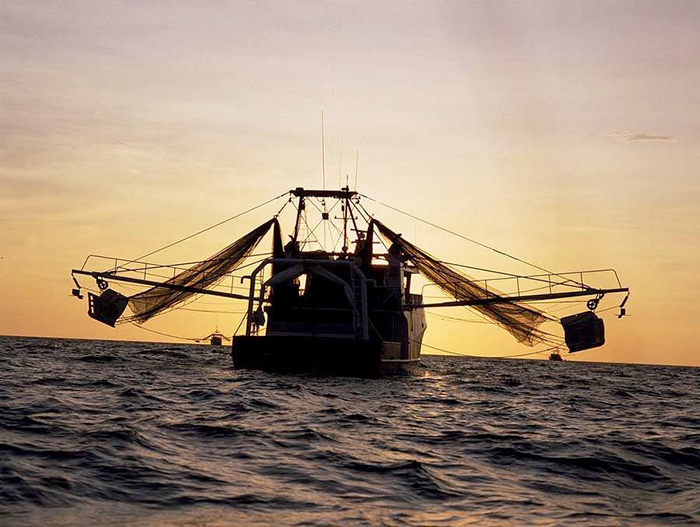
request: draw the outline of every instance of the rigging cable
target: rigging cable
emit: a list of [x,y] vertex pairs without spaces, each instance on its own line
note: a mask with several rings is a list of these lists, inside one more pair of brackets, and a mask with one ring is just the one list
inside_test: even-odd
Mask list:
[[[455,232],[423,219],[363,194],[360,194],[360,196],[380,204],[388,208],[441,230],[465,240],[493,251],[552,275],[557,276],[565,282],[556,285],[564,285],[568,282],[572,282],[579,285],[583,288],[587,287],[586,285],[548,270],[544,268],[521,259]],[[546,343],[551,344],[557,342],[562,337],[540,330],[544,336],[542,340]],[[545,311],[540,312],[551,322],[557,320]],[[361,203],[357,202],[359,206],[369,218],[373,217],[364,207]],[[480,317],[486,319],[480,315]]]
[[[539,329],[540,337],[543,343],[548,344],[559,344],[561,337],[545,331]],[[473,311],[481,318],[488,323],[497,325],[503,327],[502,325],[496,322],[490,321],[476,310]],[[370,219],[374,217],[366,210],[362,204],[358,200],[358,210],[362,210]],[[555,321],[556,319],[551,316],[547,313],[541,310],[541,314],[550,321]],[[384,242],[381,235],[379,239],[387,250],[388,252],[388,248]],[[451,231],[446,231],[461,237],[463,237],[458,234]],[[548,273],[553,274],[545,269],[541,269]],[[373,201],[377,201],[371,198],[367,198]],[[412,217],[414,217],[407,213],[403,213]],[[426,221],[419,219],[421,218],[415,218],[421,221]],[[361,194],[362,197],[368,197],[366,196]],[[441,227],[437,226],[435,227],[442,229]],[[366,218],[362,218],[364,219],[369,222]],[[428,222],[425,222],[431,225],[433,225]],[[383,203],[377,202],[383,205]]]
[[[489,356],[465,354],[453,351],[427,344],[419,340],[408,337],[408,340],[429,348],[456,356],[460,356],[472,358],[491,358],[495,359],[506,358],[512,358],[545,353],[552,350],[561,348],[563,344],[558,344],[542,350],[528,352],[523,354],[508,355],[502,356]],[[378,335],[380,334],[370,319],[369,324],[372,330]]]
[[146,327],[134,322],[128,322],[131,324],[143,330],[159,335],[177,339],[196,342],[201,339],[188,338],[169,334],[157,331]]
[[[136,260],[127,263],[140,263],[145,265],[142,267],[124,268],[124,272],[138,272],[151,271],[155,269],[173,269],[173,271],[184,271],[189,269],[183,266],[191,266],[202,263],[206,260],[199,260],[169,264],[158,264],[147,262],[143,262]],[[248,258],[260,256],[267,256],[272,254],[271,250],[266,252],[256,253],[249,255]],[[211,262],[219,262],[226,261],[223,259],[213,259],[215,258],[207,260]],[[96,256],[96,258],[108,259],[112,260],[114,258],[110,258],[101,256]],[[116,266],[116,268],[121,267],[128,264],[121,264]],[[168,278],[160,275],[154,275],[163,278]]]
[[[490,246],[446,228],[402,210],[387,204],[379,200],[375,199],[363,194],[360,194],[361,197],[368,199],[390,209],[438,229],[485,248],[519,262],[530,266],[546,273],[564,278],[558,274],[547,269],[509,254],[505,252]],[[583,286],[586,285],[569,279],[566,279]]]
[[[362,218],[369,226],[370,220],[374,219],[373,215],[369,213],[359,200],[356,203],[358,211],[362,217]],[[377,238],[388,252],[389,248],[381,236],[377,236]]]
[[240,213],[223,220],[217,223],[169,244],[127,262],[122,265],[127,265],[138,261],[176,245],[206,232],[255,210],[275,201],[288,194],[288,191],[279,195]]
[[520,354],[509,355],[496,357],[494,358],[513,358],[529,356],[537,354],[544,353],[562,348],[562,345],[557,345],[559,346],[555,346],[542,350],[533,352],[529,352]]
[[[461,353],[430,345],[421,342],[421,345],[432,349],[453,355],[474,358],[500,359],[507,358],[512,358],[528,356],[544,353],[561,348],[561,345],[553,346],[542,350],[527,352],[528,353],[499,356],[493,356],[473,355]],[[420,342],[414,339],[409,339],[418,344]]]
[[207,309],[189,308],[185,308],[178,308],[183,311],[198,312],[206,313],[227,314],[238,314],[245,313],[248,311],[236,310],[233,311],[229,310],[211,310]]

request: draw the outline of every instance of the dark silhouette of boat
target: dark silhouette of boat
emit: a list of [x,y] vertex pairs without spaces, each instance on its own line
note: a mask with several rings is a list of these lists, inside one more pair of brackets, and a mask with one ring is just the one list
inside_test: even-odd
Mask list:
[[[158,265],[138,260],[116,260],[109,270],[86,270],[86,264],[72,271],[76,296],[82,295],[77,276],[94,277],[101,294],[88,293],[90,317],[112,326],[125,322],[141,324],[156,316],[178,308],[202,294],[248,301],[239,331],[232,337],[232,357],[235,367],[278,372],[306,372],[335,375],[374,376],[414,372],[419,367],[422,342],[427,326],[425,312],[426,308],[466,306],[513,335],[523,345],[552,344],[552,336],[538,327],[552,318],[533,304],[540,301],[568,298],[589,298],[587,311],[561,319],[570,353],[600,346],[605,342],[603,321],[593,312],[604,295],[629,291],[619,283],[616,272],[610,269],[570,273],[550,273],[526,276],[505,273],[493,280],[473,280],[457,265],[440,261],[379,221],[364,208],[360,198],[371,199],[345,187],[339,190],[307,190],[299,187],[288,192],[288,202],[296,208],[294,224],[286,244],[277,215],[213,256],[188,267]],[[415,276],[422,276],[452,298],[428,303],[415,287]],[[611,272],[617,282],[615,287],[593,287],[583,282],[586,275]],[[110,288],[109,282],[136,284],[150,288],[128,297]],[[255,247],[271,232],[273,249],[262,258],[250,263]],[[246,294],[234,292],[233,271],[245,269]],[[328,250],[318,239],[319,226],[338,237],[335,246]],[[172,269],[172,278],[153,280],[151,273],[162,273]],[[308,221],[309,211],[321,217],[315,228]],[[505,280],[513,286],[509,293],[495,287]],[[222,344],[216,333],[210,335],[212,344]],[[556,348],[549,359],[562,360]],[[311,247],[314,236],[320,249]],[[123,315],[128,305],[131,315]]]
[[224,341],[230,341],[231,339],[226,336],[218,330],[218,325],[211,334],[201,338],[195,339],[196,342],[206,342],[208,341],[210,345],[215,346],[222,346]]

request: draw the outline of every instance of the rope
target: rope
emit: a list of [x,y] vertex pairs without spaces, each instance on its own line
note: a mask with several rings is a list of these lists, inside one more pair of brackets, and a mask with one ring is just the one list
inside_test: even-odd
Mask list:
[[239,314],[244,313],[247,311],[235,310],[234,311],[228,310],[211,310],[207,309],[189,308],[182,307],[178,309],[183,311],[198,312],[206,313],[227,314]]
[[453,355],[468,357],[473,358],[486,358],[481,356],[465,354],[441,348],[423,343],[413,339],[409,339],[414,342],[419,343],[423,346],[439,351]]
[[510,355],[495,357],[496,358],[513,358],[520,357],[529,356],[537,354],[544,353],[558,349],[562,347],[561,343],[560,345],[551,347],[543,350],[533,352],[529,352],[521,354]]
[[[587,287],[584,283],[574,280],[522,259],[490,246],[424,219],[368,196],[364,194],[360,194],[361,197],[368,199],[390,209],[464,240],[477,245],[544,272],[551,275],[559,277],[563,282],[554,285],[562,285],[575,284],[583,288]],[[542,339],[542,340],[548,343],[557,342],[558,337],[547,332],[541,332],[548,336]],[[544,316],[551,321],[557,320],[545,311],[540,311]],[[543,352],[530,352],[525,354],[514,355],[513,357],[531,355]],[[365,213],[371,218],[372,216],[360,205]],[[507,275],[510,273],[504,273],[496,271],[490,271],[502,274]],[[538,280],[538,277],[530,277],[530,279]],[[548,351],[557,347],[553,347],[543,351]],[[451,264],[459,267],[463,267],[458,264]],[[507,358],[512,356],[506,356],[501,358]]]
[[462,322],[469,323],[475,323],[482,324],[493,325],[493,323],[487,320],[472,320],[455,317],[436,313],[425,311],[426,314],[440,318],[445,320],[449,320]]
[[133,322],[128,322],[131,324],[143,330],[159,335],[182,340],[195,342],[200,339],[189,338],[165,333],[154,330],[143,326],[137,323]]
[[[362,210],[361,214],[363,217],[363,220],[369,224],[373,216],[366,210],[362,204],[358,201],[357,204],[358,208],[357,209],[358,211]],[[378,238],[381,243],[387,251],[388,253],[389,248],[387,244],[386,244],[381,236],[376,237]],[[364,212],[364,216],[362,213],[363,212]]]
[[[546,273],[563,278],[564,277],[547,269],[504,252],[500,250],[441,226],[416,216],[412,214],[387,204],[379,200],[375,199],[363,194],[360,194],[361,197],[368,199],[390,209],[405,215],[416,220],[453,235],[467,241],[512,259],[519,262],[530,266]],[[586,285],[567,278],[566,281],[571,281],[584,287]]]
[[237,334],[247,317],[247,310],[246,312],[241,319],[233,335],[236,336]]
[[541,350],[520,354],[497,356],[487,356],[466,354],[453,351],[422,343],[414,339],[409,339],[424,346],[439,351],[453,355],[474,358],[496,358],[494,359],[512,358],[528,356],[545,353],[560,348],[562,344]]
[[279,195],[240,213],[230,217],[197,232],[143,255],[121,265],[119,267],[130,264],[143,259],[197,236],[242,216],[266,205],[275,201],[288,194],[288,192]]
[[[474,358],[513,358],[544,353],[556,349],[561,348],[562,344],[560,344],[541,350],[514,355],[496,356],[487,356],[467,354],[453,351],[423,343],[423,342],[409,337],[410,341],[417,343],[422,347],[425,347],[439,351],[453,355]],[[379,336],[381,336],[370,319],[369,324],[374,332]]]

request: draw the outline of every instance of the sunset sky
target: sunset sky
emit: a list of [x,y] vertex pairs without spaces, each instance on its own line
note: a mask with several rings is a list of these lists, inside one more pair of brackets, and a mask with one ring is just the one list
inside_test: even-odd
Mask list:
[[[354,174],[355,151],[359,150],[359,191],[547,268],[562,271],[614,267],[632,291],[627,318],[616,320],[614,311],[606,312],[608,344],[571,358],[577,360],[700,365],[697,331],[700,305],[700,1],[615,1],[275,2],[255,1],[141,2],[24,0],[0,5],[0,334],[159,341],[156,335],[125,325],[113,330],[86,317],[87,303],[70,297],[70,271],[92,253],[134,258],[297,186],[321,186],[320,113],[324,110],[328,183],[337,185],[342,144],[343,174]],[[443,259],[522,273],[535,271],[366,202],[386,223]],[[425,343],[471,354],[493,356],[529,351],[503,332],[432,318]],[[202,259],[276,213],[273,205],[153,257],[162,262]],[[195,338],[218,328],[231,334],[241,315],[174,313],[147,325],[156,330]]]

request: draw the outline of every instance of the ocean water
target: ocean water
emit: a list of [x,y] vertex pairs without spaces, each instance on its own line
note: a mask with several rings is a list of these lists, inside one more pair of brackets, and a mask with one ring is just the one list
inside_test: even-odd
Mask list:
[[271,374],[233,370],[227,347],[1,337],[0,350],[0,526],[64,526],[393,525],[566,526],[700,525],[700,369],[692,368],[477,359],[426,356],[421,376],[371,380]]

